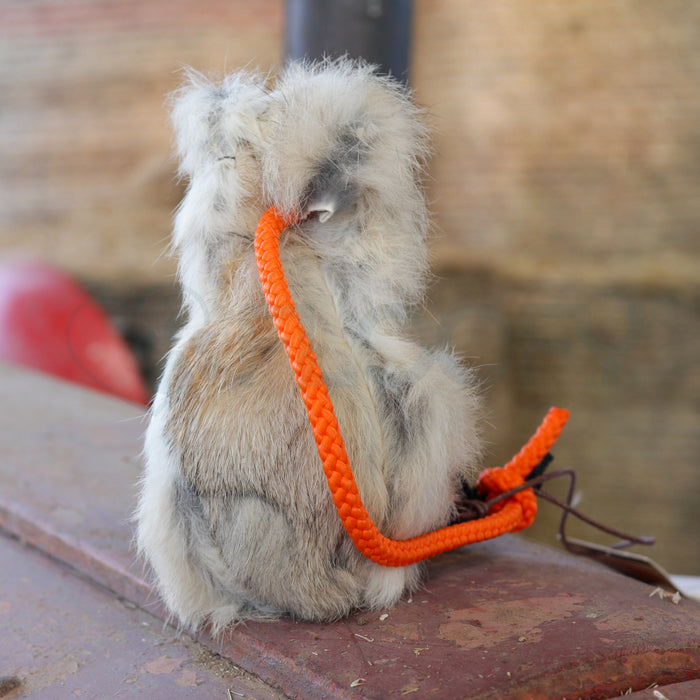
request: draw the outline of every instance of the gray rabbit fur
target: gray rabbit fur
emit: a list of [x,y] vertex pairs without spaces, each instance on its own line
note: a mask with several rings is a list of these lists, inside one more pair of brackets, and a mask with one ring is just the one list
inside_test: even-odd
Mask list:
[[346,535],[333,504],[298,388],[265,304],[254,259],[253,238],[258,218],[269,206],[307,218],[281,235],[281,254],[289,285],[328,386],[362,498],[377,527],[387,536],[404,539],[446,524],[453,517],[460,480],[472,477],[480,454],[477,393],[471,372],[461,367],[448,352],[424,350],[405,336],[406,312],[423,297],[426,281],[428,216],[420,179],[426,152],[426,130],[405,89],[363,63],[341,60],[288,65],[272,86],[261,76],[239,71],[216,84],[196,73],[174,97],[172,114],[182,174],[190,183],[175,219],[173,242],[178,258],[186,322],[170,352],[152,408],[145,444],[146,467],[137,512],[137,544],[152,567],[158,589],[171,613],[190,629],[209,621],[215,630],[247,618],[265,618],[288,614],[311,622],[338,619],[355,608],[389,607],[420,582],[421,565],[387,568],[363,558]]

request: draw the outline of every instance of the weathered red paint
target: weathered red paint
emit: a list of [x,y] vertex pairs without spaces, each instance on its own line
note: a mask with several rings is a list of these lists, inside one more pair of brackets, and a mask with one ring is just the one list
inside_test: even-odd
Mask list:
[[0,698],[20,697],[45,698],[78,698],[137,697],[151,700],[202,697],[226,699],[228,690],[232,690],[232,697],[279,698],[283,695],[186,637],[178,636],[172,628],[164,627],[161,621],[45,556],[0,533],[0,626],[0,678],[6,678],[4,686],[0,679]]
[[[231,630],[219,641],[200,634],[201,641],[294,698],[382,698],[391,696],[497,698],[608,698],[630,690],[640,692],[654,684],[696,689],[700,673],[700,606],[684,599],[676,606],[669,598],[649,597],[653,588],[571,555],[510,536],[450,553],[430,562],[426,587],[389,611],[359,612],[345,620],[326,625],[295,622],[249,623]],[[133,405],[16,369],[0,368],[0,384],[5,389],[0,405],[7,427],[0,453],[0,524],[67,562],[100,583],[162,616],[162,611],[129,547],[132,535],[128,519],[133,508],[143,421]]]

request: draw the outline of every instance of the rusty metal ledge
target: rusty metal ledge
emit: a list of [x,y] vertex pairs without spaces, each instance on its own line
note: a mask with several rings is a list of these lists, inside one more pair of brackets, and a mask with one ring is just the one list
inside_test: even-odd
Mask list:
[[[199,640],[293,698],[381,698],[401,695],[486,698],[614,697],[621,693],[674,683],[690,688],[700,677],[700,606],[686,600],[675,606],[670,600],[650,596],[652,588],[566,554],[511,537],[446,554],[430,563],[426,587],[391,610],[357,614],[329,626],[287,621],[242,624],[217,641],[202,633]],[[131,549],[131,526],[144,420],[139,407],[25,370],[0,365],[0,413],[5,424],[0,452],[0,526],[164,619],[164,611],[150,589],[147,576]]]

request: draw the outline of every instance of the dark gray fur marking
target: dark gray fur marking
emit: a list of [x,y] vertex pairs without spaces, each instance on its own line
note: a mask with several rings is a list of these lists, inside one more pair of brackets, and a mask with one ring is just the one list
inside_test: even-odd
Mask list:
[[193,562],[197,563],[202,574],[206,576],[212,586],[217,586],[211,571],[207,567],[202,565],[199,553],[203,543],[211,538],[209,524],[205,516],[200,496],[184,476],[180,476],[174,480],[174,506],[184,533],[187,551]]
[[420,428],[424,411],[423,401],[409,401],[409,394],[413,387],[413,383],[406,373],[392,371],[380,366],[374,366],[369,369],[369,378],[374,390],[379,409],[391,422],[394,434],[401,450],[409,450],[416,439],[420,437]]
[[307,209],[317,202],[328,198],[336,202],[336,214],[345,212],[350,206],[356,202],[359,195],[358,185],[351,180],[353,168],[362,160],[368,149],[351,129],[341,133],[338,139],[339,146],[328,158],[317,166],[316,171],[309,183],[303,198],[303,208]]

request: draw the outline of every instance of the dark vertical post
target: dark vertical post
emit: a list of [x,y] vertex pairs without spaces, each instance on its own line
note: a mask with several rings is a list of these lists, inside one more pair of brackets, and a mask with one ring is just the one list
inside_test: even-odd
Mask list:
[[316,59],[346,55],[356,58],[362,58],[381,67],[381,71],[408,83],[408,74],[413,0],[287,0],[285,30],[286,60],[303,58]]

